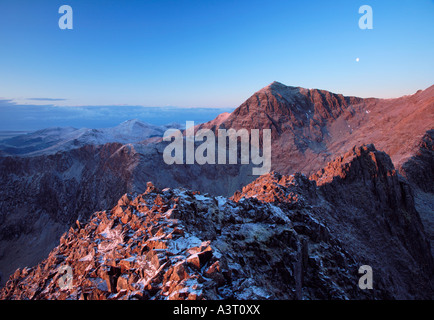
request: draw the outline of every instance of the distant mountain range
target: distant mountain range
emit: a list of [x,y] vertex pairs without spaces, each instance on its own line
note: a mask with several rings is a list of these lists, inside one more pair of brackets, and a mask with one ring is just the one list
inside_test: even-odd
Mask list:
[[[0,267],[3,285],[16,268],[38,266],[16,271],[1,294],[1,298],[169,298],[188,298],[180,292],[194,292],[194,298],[230,298],[315,299],[342,298],[361,299],[432,298],[434,293],[432,250],[434,242],[434,86],[409,96],[393,99],[348,97],[322,90],[287,86],[274,82],[255,93],[233,112],[221,114],[214,120],[197,125],[195,129],[272,129],[272,173],[258,178],[251,175],[251,165],[166,165],[162,155],[167,143],[160,138],[167,127],[158,127],[131,120],[109,129],[54,128],[35,132],[0,141]],[[170,230],[165,228],[170,219],[166,211],[174,208],[184,231],[209,244],[214,256],[204,253],[206,260],[199,259],[200,271],[188,264],[182,267],[184,278],[175,281],[179,288],[164,288],[180,261],[172,261]],[[126,245],[117,258],[102,254],[96,245],[102,231],[93,227],[102,221],[108,225],[105,235],[117,228],[127,237],[122,240]],[[63,262],[80,269],[73,292],[61,294],[55,283],[46,281]],[[360,292],[356,284],[357,266],[365,261],[381,274],[376,292]],[[136,285],[140,279],[146,283],[143,267],[158,252],[161,275],[153,286]],[[218,262],[221,266],[211,284],[200,293],[191,287],[198,283],[187,279],[207,278],[206,271]],[[119,222],[125,215],[143,225],[141,230],[166,239],[167,247],[155,247],[155,238],[142,238],[127,220]],[[86,274],[76,262],[90,254],[93,259],[115,259],[108,265],[94,264]],[[188,260],[193,251],[199,254],[206,249],[192,240],[181,253]],[[89,247],[96,246],[96,251],[74,254],[84,239],[90,239]],[[140,259],[144,259],[140,267],[123,266],[122,259]],[[186,188],[191,190],[175,210],[176,197]],[[140,195],[145,192],[147,206],[140,207]],[[143,250],[135,253],[131,251],[136,240]],[[273,267],[269,270],[266,261],[255,262],[265,255]],[[32,290],[44,283],[46,293]],[[276,281],[267,278],[266,272],[275,272]],[[112,270],[106,275],[98,274],[98,268]],[[164,188],[185,188],[169,192]],[[283,227],[271,227],[281,220]],[[336,255],[328,247],[338,247]],[[143,272],[134,277],[137,267]],[[315,279],[314,272],[324,272]],[[74,226],[60,241],[61,235]],[[195,191],[208,194],[195,196]],[[163,216],[154,216],[156,210]],[[279,295],[283,289],[288,295]]]
[[115,127],[111,128],[93,129],[83,128],[79,129],[71,127],[57,127],[49,128],[12,137],[0,141],[0,149],[6,154],[26,156],[32,156],[44,154],[53,154],[60,151],[66,151],[88,145],[101,145],[114,142],[123,144],[136,143],[154,137],[162,137],[165,131],[169,128],[183,128],[182,124],[173,123],[163,126],[157,126],[142,122],[139,120],[135,119],[126,121]]

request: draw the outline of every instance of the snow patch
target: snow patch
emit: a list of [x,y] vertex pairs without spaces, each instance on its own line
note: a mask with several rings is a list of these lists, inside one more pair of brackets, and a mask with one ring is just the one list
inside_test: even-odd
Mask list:
[[196,200],[201,201],[208,200],[209,198],[203,195],[197,194],[194,195],[194,196]]
[[184,237],[181,237],[175,240],[170,242],[168,249],[170,251],[175,254],[182,253],[180,252],[184,251],[189,248],[194,247],[200,246],[202,244],[202,240],[195,236],[190,236],[186,233]]

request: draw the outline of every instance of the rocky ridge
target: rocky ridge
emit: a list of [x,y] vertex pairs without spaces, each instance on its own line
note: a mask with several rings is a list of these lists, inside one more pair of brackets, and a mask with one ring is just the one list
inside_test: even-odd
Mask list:
[[[149,182],[144,194],[130,195],[126,193],[112,210],[95,212],[87,221],[79,221],[61,237],[60,244],[50,252],[47,259],[36,266],[17,270],[0,292],[1,299],[355,299],[432,298],[433,290],[432,278],[434,265],[425,236],[413,204],[411,192],[399,178],[388,156],[369,145],[354,149],[310,178],[300,174],[283,176],[275,172],[262,176],[229,198],[194,192],[181,188],[160,190]],[[364,291],[358,288],[358,268],[363,264],[370,264],[375,271],[375,290]],[[72,288],[65,288],[64,284],[63,265],[72,268]],[[364,227],[361,223],[373,216],[380,217]],[[344,235],[352,227],[351,239]],[[341,198],[342,192],[343,187],[348,198]],[[353,231],[360,228],[360,236]]]

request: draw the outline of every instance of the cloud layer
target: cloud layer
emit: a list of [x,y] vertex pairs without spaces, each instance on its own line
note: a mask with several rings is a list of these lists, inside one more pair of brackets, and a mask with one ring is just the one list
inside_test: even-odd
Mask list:
[[58,98],[28,98],[25,100],[34,101],[65,101],[68,99]]
[[[63,127],[70,126],[78,128],[102,128],[115,126],[124,121],[132,119],[138,119],[142,121],[157,125],[161,125],[174,122],[183,123],[186,121],[193,121],[200,123],[211,120],[221,113],[234,111],[232,109],[222,108],[189,108],[167,107],[120,106],[85,106],[75,107],[55,106],[51,104],[42,105],[22,104],[17,104],[12,100],[6,99],[0,100],[0,131],[26,130],[30,131],[50,127]],[[55,101],[48,98],[44,101]]]

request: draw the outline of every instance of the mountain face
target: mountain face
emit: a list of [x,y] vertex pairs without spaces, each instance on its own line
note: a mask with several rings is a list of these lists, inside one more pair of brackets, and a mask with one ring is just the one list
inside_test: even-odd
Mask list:
[[[309,179],[303,175],[283,176],[275,172],[262,176],[233,195],[230,199],[182,189],[158,189],[150,182],[143,194],[123,196],[112,210],[95,212],[87,221],[78,221],[61,237],[60,242],[40,264],[30,268],[18,269],[0,292],[1,299],[285,299],[381,299],[432,298],[434,263],[413,202],[412,195],[405,182],[399,180],[389,157],[370,145],[356,148]],[[366,264],[370,264],[375,273],[375,290],[361,290],[358,286],[358,268]],[[68,280],[63,273],[68,267],[72,278]],[[342,188],[349,197],[340,198]],[[357,226],[358,232],[349,230]]]
[[434,183],[434,130],[429,130],[422,138],[419,142],[417,151],[401,166],[401,172],[405,178],[409,181],[412,186],[415,193],[415,202],[416,208],[420,215],[426,231],[430,239],[431,245],[431,251],[434,257]]
[[286,86],[278,82],[274,82],[268,86],[256,92],[223,121],[212,121],[199,126],[201,128],[272,129],[272,169],[287,174],[298,172],[312,174],[324,166],[336,156],[344,154],[354,146],[373,143],[380,150],[384,151],[390,155],[395,166],[399,168],[413,155],[421,138],[429,130],[433,128],[434,110],[434,86],[410,96],[393,99],[384,99],[348,97],[322,90]]
[[[322,228],[312,225],[319,221],[332,231],[332,237],[338,241],[341,254],[349,258],[343,262],[325,250],[319,264],[323,269],[329,259],[347,271],[352,270],[350,275],[343,273],[334,278],[331,271],[324,272],[325,278],[311,278],[312,269],[306,269],[303,278],[313,286],[317,283],[325,284],[321,289],[300,291],[300,278],[287,296],[277,294],[282,285],[259,272],[255,273],[261,283],[269,282],[278,288],[265,291],[272,298],[329,297],[371,298],[428,297],[431,277],[428,238],[434,248],[434,197],[432,186],[432,139],[434,100],[434,86],[410,96],[393,99],[347,97],[321,90],[285,86],[276,82],[257,92],[231,114],[224,114],[197,128],[272,129],[272,170],[278,172],[258,178],[251,175],[253,165],[166,165],[163,160],[163,152],[168,143],[158,138],[166,128],[154,129],[133,120],[111,129],[90,129],[56,128],[3,141],[0,150],[0,277],[2,286],[18,267],[21,271],[3,297],[14,298],[20,297],[15,284],[23,280],[24,274],[33,270],[32,277],[41,280],[53,276],[56,263],[44,261],[51,273],[41,273],[32,267],[44,259],[57,244],[61,236],[77,219],[88,228],[85,235],[94,241],[100,241],[99,234],[86,225],[96,219],[93,212],[114,207],[123,194],[127,193],[131,203],[148,188],[147,181],[153,181],[155,188],[188,189],[208,193],[205,197],[215,202],[222,196],[240,216],[236,221],[240,228],[247,223],[262,223],[260,209],[273,217],[280,210],[290,218],[300,205],[304,214],[300,222],[308,226],[316,248],[319,242],[315,235]],[[381,273],[381,290],[364,296],[358,288],[351,293],[358,278],[356,267],[365,262]],[[267,254],[273,266],[280,266],[281,249],[269,248],[270,242],[259,242],[260,252],[252,251],[249,257],[225,258],[228,264],[233,263],[259,270],[268,270],[265,262],[257,267],[253,257]],[[204,242],[214,241],[214,236],[202,232],[188,220],[179,220],[188,232]],[[240,239],[226,239],[228,246],[244,252],[246,248],[255,247],[253,239],[239,249],[234,242]],[[76,247],[62,247],[65,256],[80,246],[75,233],[71,233],[71,239],[77,239]],[[277,278],[283,283],[292,277],[279,269]],[[149,221],[163,222],[139,216],[147,231]],[[110,270],[112,283],[120,274],[117,268]],[[186,216],[192,218],[198,211],[187,206]],[[234,225],[220,226],[229,232],[238,232]],[[253,202],[247,212],[240,206],[244,201]],[[121,212],[116,218],[108,210],[106,220],[121,219]],[[269,219],[257,228],[271,230]],[[262,287],[248,280],[243,287]],[[195,219],[208,226],[210,222],[201,216]],[[294,178],[295,192],[286,183]],[[331,293],[334,283],[339,283],[336,295]],[[167,205],[172,206],[173,196],[166,196]],[[418,279],[414,285],[410,284],[410,275]],[[121,251],[119,255],[129,259],[127,251]],[[117,294],[121,290],[110,288],[110,294]],[[44,298],[55,296],[38,294],[33,297]],[[137,232],[126,225],[124,232]],[[301,179],[296,171],[311,177]],[[225,215],[234,216],[229,210],[222,209]],[[229,297],[231,293],[219,294],[215,297]],[[84,273],[75,273],[84,279],[89,276]],[[224,264],[218,257],[208,259]],[[198,240],[189,247],[200,247]],[[296,232],[309,229],[297,226]],[[251,217],[253,213],[259,215],[258,221]],[[227,290],[244,291],[233,286]],[[327,242],[318,247],[334,246]],[[96,250],[93,256],[104,257]],[[426,278],[421,277],[415,269],[425,274]],[[161,298],[167,296],[153,295],[149,297]],[[167,264],[161,272],[170,270]],[[68,264],[75,266],[70,257]],[[353,145],[366,145],[360,149]],[[211,292],[202,297],[212,297]],[[231,296],[241,298],[244,294]],[[245,295],[251,298],[262,296]],[[194,192],[185,190],[191,196]]]
[[401,167],[401,170],[404,176],[412,183],[423,191],[425,192],[434,193],[434,184],[432,183],[434,179],[434,129],[430,130],[423,136],[418,145],[418,149],[411,158],[406,161]]

